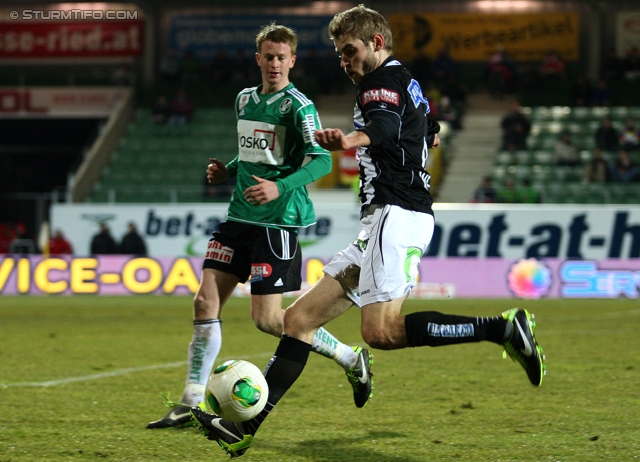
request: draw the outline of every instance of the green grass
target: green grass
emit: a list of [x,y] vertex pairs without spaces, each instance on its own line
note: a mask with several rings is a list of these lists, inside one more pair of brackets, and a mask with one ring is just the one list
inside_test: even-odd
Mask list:
[[[425,309],[471,315],[492,315],[519,304],[538,315],[537,337],[547,356],[548,374],[539,390],[531,386],[519,364],[501,358],[501,348],[489,343],[385,352],[375,350],[375,387],[373,400],[364,409],[356,409],[343,371],[329,360],[313,355],[305,372],[263,425],[253,446],[241,460],[252,461],[493,461],[619,461],[640,459],[640,309],[637,300],[575,301],[451,300],[453,301],[408,301],[406,312]],[[191,334],[191,300],[185,297],[0,297],[0,461],[57,460],[208,461],[229,459],[218,447],[193,429],[145,430],[145,424],[165,414],[160,393],[171,391],[174,398],[180,397],[186,369],[184,363]],[[249,318],[248,299],[232,299],[223,313],[224,346],[216,365],[226,358],[248,359],[263,368],[276,346],[278,340],[256,331]],[[346,343],[362,344],[359,328],[359,311],[352,309],[326,327]],[[50,381],[50,386],[33,386]]]

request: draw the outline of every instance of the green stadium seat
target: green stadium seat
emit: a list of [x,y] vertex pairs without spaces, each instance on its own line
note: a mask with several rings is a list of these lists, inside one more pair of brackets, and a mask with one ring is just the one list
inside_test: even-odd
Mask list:
[[506,176],[507,172],[506,166],[504,165],[495,165],[493,168],[492,173],[491,175],[494,182],[499,183],[503,181]]
[[592,107],[591,110],[591,118],[595,120],[601,120],[606,117],[609,117],[611,112],[609,107],[606,107],[598,106],[596,107]]
[[554,178],[553,175],[553,167],[546,165],[532,165],[531,176],[532,180],[538,183],[546,183],[550,181]]
[[551,165],[554,161],[554,155],[553,151],[549,150],[537,150],[533,152],[533,163],[539,165]]
[[514,154],[514,160],[516,164],[521,165],[530,165],[532,162],[533,154],[529,151],[516,151]]
[[496,154],[495,164],[498,165],[510,165],[515,162],[514,161],[514,157],[512,153],[508,151],[501,151]]
[[591,118],[591,113],[590,108],[586,107],[574,107],[571,112],[571,119],[574,121],[584,122]]
[[530,178],[531,176],[532,170],[531,166],[527,165],[510,165],[506,170],[508,175],[514,177],[517,181],[521,181],[526,178]]
[[624,106],[618,106],[616,107],[611,107],[609,116],[613,119],[619,120],[623,120],[629,117],[629,108]]

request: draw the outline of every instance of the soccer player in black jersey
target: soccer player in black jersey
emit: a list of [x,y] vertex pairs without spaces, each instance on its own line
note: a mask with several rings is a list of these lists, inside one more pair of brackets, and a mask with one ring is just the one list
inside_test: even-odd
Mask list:
[[193,407],[192,415],[207,437],[218,442],[231,457],[243,455],[251,445],[259,427],[270,412],[303,371],[310,351],[315,330],[341,314],[354,304],[361,307],[361,332],[364,340],[373,348],[388,350],[408,347],[448,345],[488,340],[502,346],[509,355],[520,363],[534,386],[540,386],[545,370],[542,352],[535,339],[533,317],[525,310],[515,308],[495,317],[469,317],[426,311],[402,315],[401,308],[416,280],[418,262],[426,250],[435,228],[428,173],[425,169],[429,147],[437,142],[437,124],[429,122],[429,105],[418,83],[392,55],[392,34],[386,19],[377,12],[360,5],[335,16],[328,27],[341,61],[341,65],[358,88],[354,117],[355,130],[347,135],[338,129],[317,130],[315,138],[320,145],[331,151],[357,147],[360,170],[361,232],[356,240],[332,259],[324,268],[324,276],[286,311],[283,336],[266,370],[269,393],[267,405],[257,417],[246,422],[235,424]]

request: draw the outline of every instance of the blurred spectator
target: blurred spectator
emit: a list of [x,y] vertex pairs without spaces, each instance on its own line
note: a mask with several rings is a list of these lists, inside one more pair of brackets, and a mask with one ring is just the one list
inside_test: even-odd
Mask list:
[[611,119],[607,117],[602,120],[600,125],[596,131],[594,136],[595,138],[595,143],[598,148],[605,151],[613,151],[618,149],[619,143],[619,132],[611,125]]
[[56,229],[53,235],[49,240],[49,254],[54,255],[72,254],[73,250],[71,245],[65,237],[60,229]]
[[590,81],[586,75],[580,75],[577,79],[573,86],[572,91],[572,106],[587,107],[591,106],[592,100],[593,88]]
[[93,236],[90,246],[90,253],[94,255],[109,254],[117,254],[117,245],[111,234],[107,224],[104,222],[99,223],[99,232]]
[[601,70],[600,74],[603,80],[609,82],[617,80],[621,78],[623,74],[623,69],[624,65],[622,60],[618,56],[614,47],[608,49],[607,53],[603,61]]
[[458,110],[461,116],[464,114],[467,97],[467,92],[456,75],[451,75],[441,87],[442,94],[449,97],[452,105]]
[[636,124],[633,118],[627,118],[624,126],[620,133],[619,138],[620,148],[627,150],[634,150],[640,148],[640,134],[637,129]]
[[541,202],[540,194],[538,190],[533,187],[529,179],[527,178],[522,180],[522,185],[516,189],[516,202],[521,203],[528,203],[532,204]]
[[240,83],[250,81],[252,76],[251,72],[256,63],[247,57],[243,49],[237,49],[234,60],[232,60],[231,67],[233,69],[232,76],[233,80]]
[[436,81],[443,82],[447,80],[450,76],[455,75],[456,70],[456,66],[454,61],[450,55],[447,47],[442,47],[438,53],[432,64],[432,72],[434,76]]
[[636,45],[632,45],[627,51],[623,60],[623,72],[625,79],[630,80],[634,80],[640,77],[640,50]]
[[628,151],[622,149],[619,153],[618,157],[610,166],[610,176],[612,181],[627,182],[631,182],[638,179],[639,171],[638,166],[632,161]]
[[115,68],[111,76],[112,84],[120,86],[130,86],[134,84],[135,80],[135,75],[131,68],[130,64],[123,64]]
[[9,253],[10,244],[13,239],[13,235],[12,231],[11,226],[5,223],[0,223],[0,254],[4,254]]
[[138,233],[134,222],[128,222],[128,232],[123,236],[118,250],[120,254],[135,255],[141,257],[147,256],[147,250],[146,245],[142,237]]
[[497,191],[493,186],[491,177],[485,176],[481,184],[474,193],[473,202],[478,203],[492,203],[496,202]]
[[212,76],[213,82],[218,83],[223,83],[228,81],[231,77],[231,71],[232,67],[231,61],[224,49],[219,49],[216,53],[215,57],[212,63]]
[[9,252],[16,254],[32,254],[36,253],[36,248],[35,243],[28,235],[27,226],[23,223],[17,223],[15,230],[15,235],[9,246]]
[[[325,52],[324,57],[320,57],[319,67],[324,70],[320,74],[320,87],[323,92],[330,93],[339,92],[340,90],[348,81],[346,74],[340,65],[336,65],[336,62],[339,61],[334,50],[329,49]],[[317,74],[317,69],[315,73]]]
[[182,58],[179,63],[179,72],[180,82],[187,85],[192,83],[197,82],[200,69],[200,65],[196,60],[191,52],[187,51]]
[[564,61],[554,50],[549,50],[545,55],[542,62],[539,67],[539,71],[540,75],[544,78],[566,78],[566,65]]
[[167,81],[174,82],[178,80],[179,76],[179,70],[180,68],[179,61],[177,60],[173,51],[169,49],[165,53],[160,59],[159,64],[158,70],[160,75],[163,79]]
[[514,180],[509,177],[505,179],[503,187],[498,190],[496,197],[496,202],[501,203],[514,203],[518,202],[518,194],[515,185]]
[[579,165],[579,158],[577,149],[573,142],[571,132],[567,131],[563,131],[554,146],[554,152],[557,165],[564,166],[575,166]]
[[591,102],[593,106],[611,106],[612,96],[611,90],[608,84],[604,79],[600,79],[597,84],[592,91],[592,98]]
[[609,166],[606,160],[605,160],[601,149],[597,148],[594,152],[593,158],[586,164],[584,173],[585,173],[584,181],[587,183],[597,182],[598,183],[606,183],[609,179]]
[[440,102],[442,95],[439,89],[433,81],[428,81],[425,86],[422,87],[423,89],[424,96],[428,99],[432,113],[432,117],[436,118],[438,115],[438,110]]
[[185,90],[181,88],[178,91],[176,96],[171,105],[171,115],[168,122],[171,124],[179,125],[183,125],[191,120],[193,109],[193,105]]
[[458,109],[453,106],[448,96],[442,96],[439,103],[437,112],[438,116],[438,120],[448,121],[451,125],[451,128],[455,130],[460,130],[462,127],[460,115]]
[[513,90],[516,70],[515,66],[511,60],[507,55],[504,45],[500,44],[494,53],[490,56],[487,68],[487,82],[490,94],[496,96],[500,96]]
[[158,96],[156,103],[153,108],[152,113],[152,119],[155,124],[165,124],[169,119],[171,115],[171,107],[168,102],[166,97],[161,95],[162,96]]
[[511,150],[522,150],[526,148],[526,139],[531,129],[531,124],[528,118],[520,112],[520,104],[514,100],[508,113],[502,118],[501,125],[503,132],[503,142],[501,148],[503,150],[509,150],[511,145]]
[[424,52],[422,48],[417,49],[417,55],[408,64],[408,68],[415,79],[419,82],[421,86],[424,86],[426,82],[432,79],[431,70],[432,72],[432,63],[428,56]]

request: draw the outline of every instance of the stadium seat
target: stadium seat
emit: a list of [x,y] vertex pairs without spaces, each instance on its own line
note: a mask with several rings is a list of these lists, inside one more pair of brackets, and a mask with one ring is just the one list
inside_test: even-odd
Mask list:
[[553,151],[547,150],[537,150],[533,152],[533,163],[539,165],[551,165],[554,160],[554,155]]
[[514,154],[514,160],[517,165],[530,165],[532,161],[532,157],[533,157],[532,153],[529,151],[523,150],[525,151],[516,151]]
[[514,162],[513,157],[514,157],[512,153],[508,151],[501,151],[497,153],[495,160],[495,164],[498,165],[510,165]]

